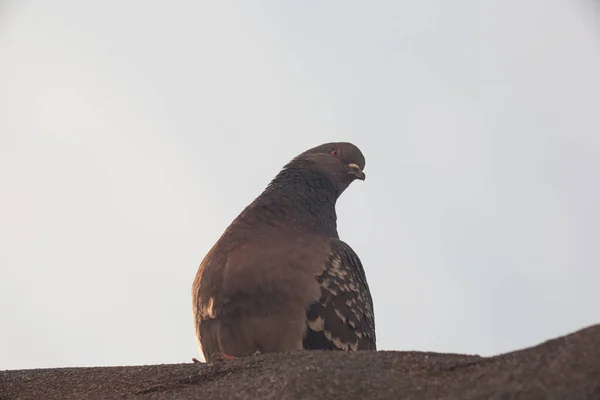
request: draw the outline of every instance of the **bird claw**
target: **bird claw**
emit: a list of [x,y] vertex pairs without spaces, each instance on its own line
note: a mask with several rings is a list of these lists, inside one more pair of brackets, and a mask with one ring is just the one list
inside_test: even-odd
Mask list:
[[237,357],[231,356],[224,353],[216,353],[211,356],[211,362],[214,361],[230,361],[237,360]]
[[[224,353],[216,353],[210,356],[210,362],[231,361],[237,360],[239,358],[237,357],[228,355]],[[254,352],[252,356],[257,356],[261,354],[263,354],[258,350]],[[193,363],[202,363],[202,362],[196,359],[197,358],[192,358]]]

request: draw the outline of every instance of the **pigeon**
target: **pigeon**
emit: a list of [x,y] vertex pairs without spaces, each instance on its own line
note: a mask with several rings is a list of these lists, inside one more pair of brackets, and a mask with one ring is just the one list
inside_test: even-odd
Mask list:
[[365,159],[358,147],[348,142],[325,143],[305,151],[284,166],[263,192],[234,219],[201,262],[192,286],[193,318],[198,345],[206,361],[229,360],[261,354],[309,350],[339,350],[343,351],[376,350],[376,340],[373,303],[362,262],[351,247],[339,238],[337,228],[336,201],[355,179],[365,181]]

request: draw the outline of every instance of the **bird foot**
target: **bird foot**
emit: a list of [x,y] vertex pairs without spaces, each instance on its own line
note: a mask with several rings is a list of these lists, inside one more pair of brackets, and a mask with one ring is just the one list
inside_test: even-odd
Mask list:
[[[231,361],[236,360],[239,358],[237,357],[228,355],[224,353],[216,353],[212,355],[211,354],[210,361],[212,362],[227,361]],[[257,356],[261,354],[262,353],[258,350],[254,352],[252,356]],[[202,363],[202,362],[196,359],[197,358],[192,358],[193,363]]]
[[211,356],[211,362],[214,361],[230,361],[237,360],[237,357],[231,356],[224,353],[216,353]]
[[202,363],[202,362],[195,358],[192,358],[193,363]]

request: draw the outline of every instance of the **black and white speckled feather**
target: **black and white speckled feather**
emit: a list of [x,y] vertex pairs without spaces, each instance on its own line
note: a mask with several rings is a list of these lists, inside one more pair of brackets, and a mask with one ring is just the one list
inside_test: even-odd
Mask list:
[[311,305],[307,312],[307,329],[303,342],[304,349],[353,350],[376,350],[375,326],[372,300],[362,264],[358,256],[345,242],[338,240],[332,240],[332,253],[327,262],[325,270],[317,278],[321,288],[321,297],[318,303]]

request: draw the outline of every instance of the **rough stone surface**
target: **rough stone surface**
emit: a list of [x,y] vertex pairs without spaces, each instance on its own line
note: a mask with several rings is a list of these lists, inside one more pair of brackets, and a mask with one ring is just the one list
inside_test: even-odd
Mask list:
[[0,371],[0,399],[253,399],[461,399],[600,399],[600,325],[595,325],[570,335],[549,341],[534,347],[493,357],[485,357],[451,354],[388,351],[370,352],[305,352],[259,356],[233,361],[226,361],[209,364],[185,364],[117,367],[43,369]]

